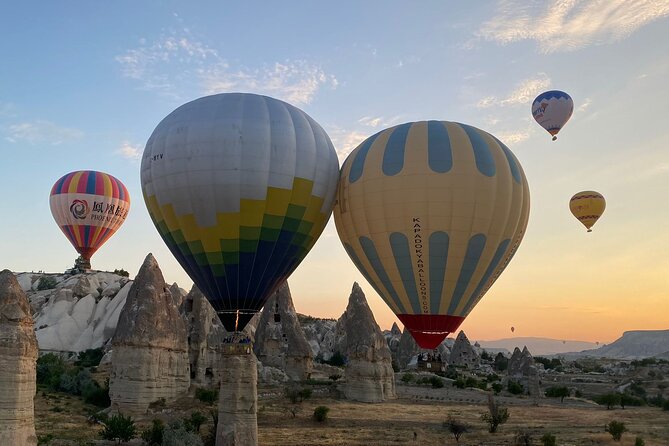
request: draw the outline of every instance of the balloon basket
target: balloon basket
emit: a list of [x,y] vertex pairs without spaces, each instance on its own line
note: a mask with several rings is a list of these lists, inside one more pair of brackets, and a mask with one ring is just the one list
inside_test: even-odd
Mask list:
[[229,356],[238,355],[249,355],[253,353],[253,343],[248,335],[242,332],[233,332],[224,338],[222,346],[223,355]]

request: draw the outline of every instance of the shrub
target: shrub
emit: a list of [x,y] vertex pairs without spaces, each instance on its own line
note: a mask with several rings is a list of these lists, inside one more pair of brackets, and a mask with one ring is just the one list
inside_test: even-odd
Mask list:
[[515,395],[521,394],[525,391],[524,390],[523,386],[519,383],[515,381],[511,380],[509,380],[507,384],[507,390],[511,393]]
[[78,359],[75,363],[75,365],[83,367],[89,367],[98,366],[104,354],[103,348],[97,348],[95,349],[89,349],[78,353]]
[[201,426],[206,421],[206,417],[199,411],[195,411],[190,414],[190,417],[183,420],[183,424],[185,429],[190,432],[194,432],[199,434]]
[[402,374],[401,380],[403,383],[407,383],[407,384],[413,381],[414,381],[414,375],[411,373],[407,373],[409,372]]
[[196,390],[196,398],[202,402],[209,404],[215,404],[218,400],[218,390],[214,389],[208,390],[210,389],[198,388]]
[[39,280],[37,288],[38,291],[42,291],[52,289],[56,287],[57,286],[57,282],[55,278],[50,276],[42,276]]
[[666,411],[669,411],[669,400],[665,400],[662,404],[662,409]]
[[111,401],[109,395],[109,379],[106,379],[104,387],[100,387],[95,381],[90,381],[93,385],[86,388],[82,391],[82,395],[86,403],[94,405],[98,407],[105,408],[111,406]]
[[641,398],[630,395],[626,393],[622,393],[621,395],[620,393],[620,405],[624,410],[625,406],[641,406],[645,405],[645,401]]
[[563,402],[564,398],[568,396],[569,396],[570,393],[568,388],[564,386],[559,386],[561,387],[551,387],[547,388],[545,392],[545,396],[548,397],[560,398],[561,402]]
[[159,446],[163,444],[163,439],[165,427],[163,421],[159,419],[154,419],[152,422],[152,426],[146,430],[142,431],[141,436],[142,440],[147,443],[148,446]]
[[492,373],[493,374],[488,374],[485,379],[486,379],[487,382],[491,383],[496,381],[500,381],[500,378],[498,374]]
[[115,269],[113,273],[117,275],[125,277],[129,277],[129,273],[126,270],[122,269]]
[[61,375],[66,371],[66,364],[60,356],[52,353],[49,353],[42,356],[37,359],[36,368],[37,383],[48,387],[53,390],[58,390],[60,385]]
[[187,430],[183,423],[175,421],[166,428],[165,427],[162,446],[203,446],[202,439],[196,434]]
[[98,433],[103,439],[117,441],[117,444],[128,441],[135,437],[136,433],[136,427],[134,421],[130,416],[126,417],[120,413],[109,418],[104,424],[104,429]]
[[453,386],[462,389],[465,387],[465,381],[461,378],[459,378],[454,381],[453,382]]
[[481,414],[481,419],[489,425],[489,432],[493,433],[497,432],[499,425],[503,424],[507,421],[509,417],[508,411],[505,407],[500,407],[495,400],[492,395],[488,395],[488,406],[489,412]]
[[531,446],[532,444],[532,437],[531,433],[524,431],[521,431],[517,432],[514,438],[514,445],[525,446]]
[[483,352],[481,354],[481,359],[487,361],[492,361],[493,359],[491,355],[485,350],[483,350]]
[[500,352],[495,356],[493,368],[497,371],[505,371],[508,367],[508,358],[507,358]]
[[437,376],[433,376],[429,378],[429,381],[433,388],[442,388],[444,387],[444,383],[442,379]]
[[344,356],[339,351],[335,351],[329,360],[325,362],[330,365],[340,367],[344,366],[346,362]]
[[294,386],[290,386],[285,389],[284,392],[285,395],[293,404],[300,403],[304,400],[310,398],[313,392],[311,388],[306,387],[302,388]]
[[319,406],[314,409],[314,413],[313,415],[314,419],[318,422],[323,422],[327,420],[328,413],[330,410],[328,407],[324,406]]
[[503,389],[503,385],[500,383],[493,383],[491,387],[495,394],[499,394]]
[[550,433],[546,433],[540,438],[540,442],[541,441],[543,446],[556,446],[557,444],[555,435],[553,435]]
[[53,434],[46,434],[44,435],[39,435],[37,444],[38,446],[47,445],[55,438]]
[[449,416],[448,420],[443,422],[443,426],[453,435],[457,443],[459,443],[459,438],[465,433],[469,433],[470,426],[465,423],[455,419],[451,416]]
[[634,445],[637,446],[645,446],[645,442],[642,437],[638,436],[635,438],[635,442]]
[[626,427],[625,427],[624,423],[613,420],[605,426],[605,431],[612,435],[613,440],[620,441],[623,433],[627,431]]
[[620,403],[620,394],[616,393],[610,393],[597,396],[593,399],[597,404],[606,406],[607,410],[611,410],[615,406]]

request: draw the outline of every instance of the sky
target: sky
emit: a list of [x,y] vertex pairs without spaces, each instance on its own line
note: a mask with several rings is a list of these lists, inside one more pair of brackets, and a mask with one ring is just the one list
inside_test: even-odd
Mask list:
[[[141,195],[139,167],[145,143],[161,119],[183,103],[208,94],[237,91],[264,94],[292,103],[313,117],[329,133],[341,161],[365,138],[385,128],[405,122],[430,119],[464,122],[492,133],[509,146],[521,162],[531,189],[531,212],[526,235],[513,261],[461,326],[470,339],[486,340],[515,336],[536,336],[609,343],[627,330],[669,329],[669,124],[669,51],[669,0],[493,1],[477,2],[433,1],[242,2],[220,1],[133,1],[95,2],[74,0],[66,2],[5,2],[0,19],[0,187],[5,192],[0,201],[0,269],[60,272],[72,266],[76,253],[52,219],[47,198],[54,182],[67,172],[82,169],[102,170],[119,178],[127,187],[134,202],[124,225],[93,258],[93,267],[102,270],[127,269],[133,278],[147,253],[154,253],[167,281],[188,289],[193,284],[165,246],[151,222]],[[345,309],[353,282],[358,281],[382,330],[398,320],[353,265],[340,244],[332,218],[317,244],[289,279],[297,312],[337,319]],[[575,101],[575,112],[555,142],[534,122],[529,109],[536,94],[551,89],[567,91]],[[590,234],[568,212],[569,197],[580,190],[595,190],[606,196],[607,210]]]

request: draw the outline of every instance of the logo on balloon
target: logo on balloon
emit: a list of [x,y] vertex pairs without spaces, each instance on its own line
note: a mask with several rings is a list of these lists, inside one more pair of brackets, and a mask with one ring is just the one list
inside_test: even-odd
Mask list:
[[73,201],[70,207],[70,211],[75,219],[85,219],[89,213],[89,209],[88,204],[86,200],[78,200],[73,200]]

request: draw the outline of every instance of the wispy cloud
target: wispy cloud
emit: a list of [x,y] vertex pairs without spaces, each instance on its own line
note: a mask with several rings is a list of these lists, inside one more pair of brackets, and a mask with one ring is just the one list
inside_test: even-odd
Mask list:
[[115,152],[118,155],[124,158],[128,159],[132,161],[138,161],[141,157],[142,153],[142,149],[141,145],[136,144],[132,144],[128,141],[124,141],[121,145]]
[[334,76],[327,73],[319,66],[304,60],[289,60],[279,61],[256,68],[251,68],[240,65],[234,66],[215,49],[193,38],[185,28],[180,34],[161,38],[151,42],[141,40],[139,46],[128,50],[115,58],[120,65],[122,75],[140,82],[143,89],[152,90],[164,95],[178,97],[180,91],[194,89],[203,94],[209,94],[232,91],[248,91],[275,96],[298,105],[310,103],[320,88],[324,86],[336,87],[338,82]]
[[7,129],[5,137],[6,140],[13,143],[22,142],[27,142],[31,144],[42,144],[59,145],[66,142],[81,139],[85,134],[80,130],[72,128],[61,127],[49,121],[43,120],[35,120],[35,121],[19,123],[10,125]]
[[336,126],[329,126],[327,131],[335,147],[340,163],[343,162],[350,153],[352,151],[370,135],[366,133],[358,131],[348,131]]
[[551,80],[545,74],[541,73],[538,77],[523,80],[517,85],[515,89],[503,97],[489,96],[483,98],[478,101],[476,105],[477,108],[488,108],[494,106],[510,106],[520,104],[527,104],[541,92],[551,86]]
[[494,18],[483,24],[479,35],[485,39],[496,41],[505,44],[525,40],[531,40],[537,43],[541,52],[546,53],[575,50],[590,45],[597,45],[609,43],[624,39],[643,26],[669,15],[669,3],[665,0],[554,0],[550,2],[517,0],[503,0],[498,3],[497,13]]
[[530,130],[517,130],[515,131],[496,131],[495,135],[499,140],[503,142],[507,145],[511,145],[519,143],[529,139],[530,135]]
[[358,123],[368,127],[376,128],[379,127],[388,127],[397,124],[401,118],[399,116],[395,116],[390,118],[386,118],[379,116],[378,117],[364,116],[358,120]]

